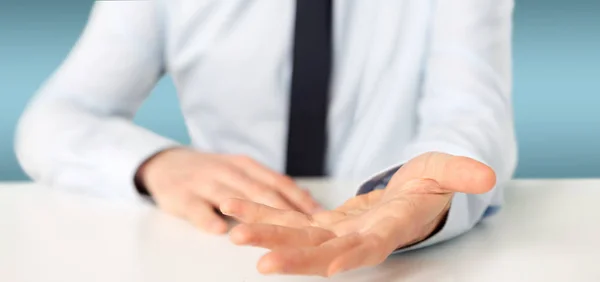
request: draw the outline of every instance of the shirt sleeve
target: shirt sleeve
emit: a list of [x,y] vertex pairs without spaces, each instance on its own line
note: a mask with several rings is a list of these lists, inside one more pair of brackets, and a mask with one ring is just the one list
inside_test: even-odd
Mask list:
[[79,40],[66,59],[54,74],[44,84],[29,104],[19,122],[16,137],[16,153],[23,168],[32,179],[51,187],[57,187],[100,196],[117,197],[133,199],[138,197],[134,184],[134,175],[138,167],[145,159],[163,149],[177,145],[175,141],[163,137],[135,125],[132,121],[135,113],[163,73],[163,61],[161,19],[155,1],[95,1],[87,24]]
[[[514,4],[512,0],[459,0],[455,1],[438,1],[433,14],[431,35],[424,76],[423,89],[418,108],[419,125],[417,135],[406,148],[403,157],[397,164],[402,164],[415,157],[424,153],[434,151],[472,158],[488,165],[495,171],[497,178],[496,187],[486,194],[478,195],[456,193],[453,197],[447,219],[441,230],[428,239],[420,243],[397,251],[401,252],[424,247],[453,238],[468,231],[485,216],[498,208],[493,200],[512,176],[516,167],[517,153],[512,113],[511,90],[511,43],[512,13]],[[397,168],[393,168],[368,182],[360,189],[359,193],[367,192],[373,189],[384,188]]]

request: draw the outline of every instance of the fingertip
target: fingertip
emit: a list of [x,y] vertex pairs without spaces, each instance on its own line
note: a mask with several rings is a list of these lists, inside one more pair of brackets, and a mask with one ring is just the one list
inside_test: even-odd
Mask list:
[[244,224],[240,224],[232,229],[230,233],[230,238],[231,242],[237,245],[245,245],[251,243],[252,239],[252,233],[248,226]]
[[489,166],[472,158],[460,156],[455,156],[454,167],[460,182],[456,184],[462,186],[467,189],[466,193],[480,194],[488,192],[496,186],[496,175],[494,170]]
[[481,187],[481,191],[477,191],[480,193],[484,193],[488,192],[494,188],[496,184],[497,178],[495,171],[490,167],[486,165],[482,164],[481,174],[480,172],[479,177],[480,179],[477,181],[480,183],[479,187]]
[[227,215],[231,215],[235,213],[239,208],[239,205],[240,199],[231,198],[226,200],[222,203],[220,204],[219,209],[223,214]]
[[278,256],[277,255],[273,253],[269,253],[265,255],[258,261],[257,266],[257,270],[262,274],[273,274],[278,272],[281,267],[280,268],[281,259],[276,257]]
[[331,277],[336,275],[345,271],[342,266],[338,259],[336,259],[330,264],[327,270],[327,277]]
[[494,170],[489,166],[483,163],[469,158],[463,157],[465,160],[463,161],[469,163],[470,178],[473,184],[472,187],[474,193],[485,193],[490,191],[495,186],[496,182],[496,175]]

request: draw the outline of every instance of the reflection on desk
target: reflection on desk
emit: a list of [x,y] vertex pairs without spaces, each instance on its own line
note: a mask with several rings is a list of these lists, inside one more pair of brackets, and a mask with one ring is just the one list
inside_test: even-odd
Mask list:
[[[261,249],[235,246],[229,243],[227,237],[204,234],[183,221],[163,213],[145,203],[134,204],[69,194],[30,184],[0,184],[0,276],[3,281],[60,281],[64,282],[95,281],[217,281],[221,282],[300,281],[570,281],[600,281],[600,269],[596,266],[600,259],[600,208],[597,203],[600,198],[600,180],[520,180],[512,182],[506,190],[506,204],[498,214],[484,221],[467,234],[451,241],[428,248],[391,257],[381,266],[346,273],[330,279],[295,276],[261,276],[255,269],[256,262],[265,251]],[[305,185],[327,206],[334,207],[353,195],[357,187],[355,183],[316,181],[305,181]]]

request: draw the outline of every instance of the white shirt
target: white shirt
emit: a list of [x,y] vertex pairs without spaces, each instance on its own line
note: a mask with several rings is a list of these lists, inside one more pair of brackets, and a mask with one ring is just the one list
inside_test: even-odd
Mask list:
[[[136,199],[133,176],[139,165],[152,154],[178,143],[133,124],[132,117],[165,71],[171,75],[177,90],[193,147],[204,151],[245,154],[277,171],[284,171],[294,14],[295,0],[157,0],[153,1],[96,1],[84,34],[64,63],[43,86],[22,117],[17,132],[17,155],[23,167],[32,178],[49,186],[103,196]],[[482,195],[455,194],[446,224],[440,233],[416,247],[432,244],[464,233],[480,220],[487,209],[502,202],[501,188],[512,176],[516,163],[516,153],[511,100],[511,42],[513,0],[336,0],[334,4],[334,68],[329,119],[329,141],[326,167],[332,178],[364,180],[388,168],[399,165],[424,152],[437,151],[474,158],[491,166],[497,174],[497,186],[492,192]]]

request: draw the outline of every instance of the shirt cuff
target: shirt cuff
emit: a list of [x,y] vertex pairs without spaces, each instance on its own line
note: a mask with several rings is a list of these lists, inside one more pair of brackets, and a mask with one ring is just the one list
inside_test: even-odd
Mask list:
[[144,196],[137,191],[135,184],[135,176],[140,166],[151,157],[164,150],[182,145],[175,141],[156,134],[148,130],[141,128],[136,128],[132,131],[130,128],[126,133],[127,138],[122,138],[117,146],[112,146],[103,152],[104,156],[104,160],[101,164],[106,164],[100,169],[105,170],[100,174],[105,176],[109,183],[110,187],[105,187],[111,195],[127,199],[137,199]]
[[382,189],[386,187],[393,176],[401,167],[401,165],[387,170],[369,179],[368,181],[361,185],[357,193],[359,195],[365,194],[375,190]]

